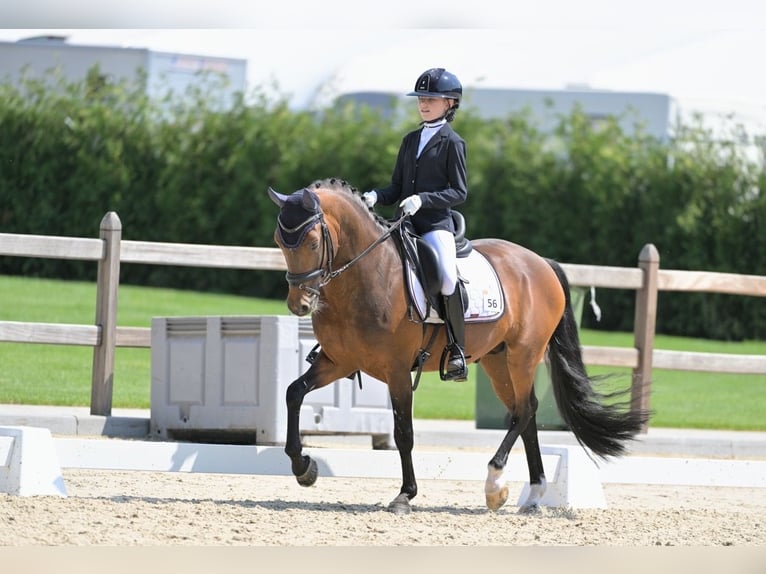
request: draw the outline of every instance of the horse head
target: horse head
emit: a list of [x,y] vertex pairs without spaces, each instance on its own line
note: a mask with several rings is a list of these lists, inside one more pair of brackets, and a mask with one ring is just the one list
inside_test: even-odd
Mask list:
[[270,199],[281,208],[274,237],[286,260],[288,269],[286,276],[289,286],[287,303],[290,310],[297,315],[302,316],[316,310],[321,292],[325,301],[330,292],[322,289],[331,281],[353,267],[358,273],[353,274],[359,282],[359,270],[363,268],[363,282],[373,275],[385,274],[380,264],[373,259],[357,264],[374,250],[377,258],[385,251],[388,260],[400,264],[398,251],[393,243],[384,246],[393,229],[385,224],[367,208],[354,187],[337,177],[317,181],[289,195],[283,195],[269,187],[268,192]]
[[288,270],[286,276],[289,287],[287,305],[291,312],[298,316],[304,316],[316,309],[322,282],[330,271],[334,254],[334,249],[318,196],[315,192],[305,188],[288,195],[280,194],[269,186],[268,193],[271,200],[280,207],[274,239],[284,255]]

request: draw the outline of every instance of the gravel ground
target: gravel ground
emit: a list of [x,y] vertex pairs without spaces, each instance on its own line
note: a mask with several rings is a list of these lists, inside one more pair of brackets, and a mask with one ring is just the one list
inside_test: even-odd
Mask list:
[[410,516],[394,516],[385,507],[399,490],[399,480],[321,477],[313,487],[301,488],[292,477],[80,470],[64,470],[68,497],[22,497],[0,494],[0,546],[153,546],[176,545],[226,546],[531,546],[747,546],[766,546],[766,489],[604,484],[608,508],[599,510],[543,509],[535,515],[519,515],[514,504],[523,485],[512,482],[509,504],[497,512],[489,512],[484,505],[483,481],[421,480]]

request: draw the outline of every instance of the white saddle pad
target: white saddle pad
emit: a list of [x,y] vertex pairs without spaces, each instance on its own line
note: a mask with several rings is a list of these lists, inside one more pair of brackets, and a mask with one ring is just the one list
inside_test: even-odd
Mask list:
[[[482,254],[474,248],[468,257],[457,259],[458,274],[464,281],[469,300],[468,308],[465,314],[465,322],[473,322],[492,321],[497,319],[504,313],[504,299],[499,281],[494,269]],[[425,292],[412,266],[408,265],[409,282],[412,299],[421,320],[433,323],[443,323],[436,310],[431,309],[428,317],[424,316],[427,308]]]

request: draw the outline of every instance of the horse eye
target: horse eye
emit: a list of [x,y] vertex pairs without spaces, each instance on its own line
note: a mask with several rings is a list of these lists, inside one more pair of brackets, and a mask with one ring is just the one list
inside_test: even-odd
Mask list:
[[318,250],[320,243],[318,240],[314,240],[311,244],[311,249],[315,251]]

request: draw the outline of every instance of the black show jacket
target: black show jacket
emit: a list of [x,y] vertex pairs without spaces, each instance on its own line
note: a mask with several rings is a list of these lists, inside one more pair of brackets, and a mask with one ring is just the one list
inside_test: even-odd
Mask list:
[[467,198],[466,171],[466,146],[464,140],[453,130],[449,124],[445,123],[426,145],[420,157],[416,157],[421,129],[410,132],[403,138],[392,175],[391,183],[388,187],[376,190],[379,202],[385,206],[400,202],[407,197],[418,194],[422,201],[422,206],[411,218],[417,233],[421,234],[438,229],[455,231],[450,208],[464,202]]

